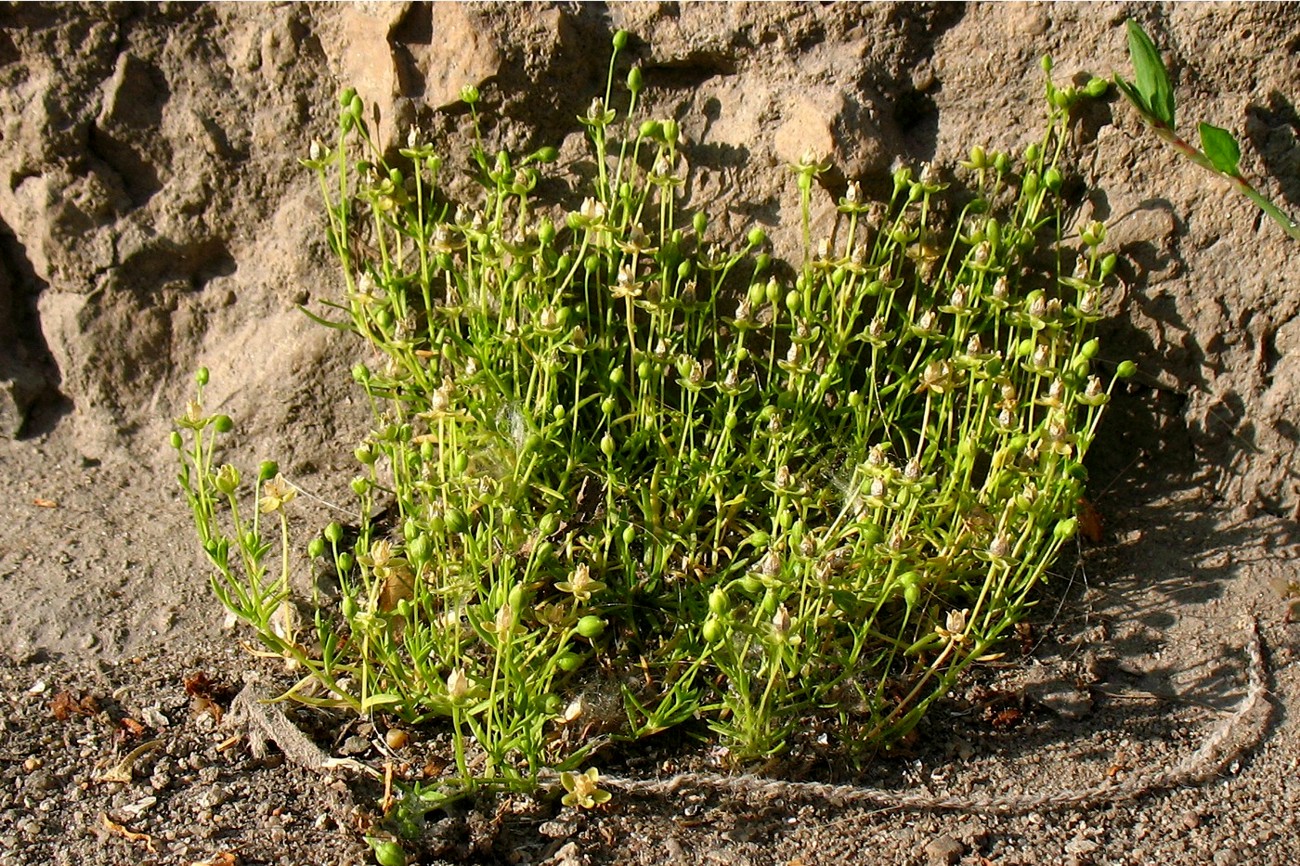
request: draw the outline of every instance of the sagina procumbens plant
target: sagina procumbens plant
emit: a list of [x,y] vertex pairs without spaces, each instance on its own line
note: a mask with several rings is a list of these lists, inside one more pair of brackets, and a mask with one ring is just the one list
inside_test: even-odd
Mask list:
[[343,93],[338,143],[311,148],[346,292],[314,318],[358,334],[370,351],[353,376],[374,407],[375,430],[357,446],[359,509],[352,530],[332,523],[306,549],[338,576],[338,596],[315,598],[314,618],[295,628],[284,614],[296,563],[286,517],[295,488],[267,464],[250,483],[216,457],[231,419],[204,415],[201,390],[173,438],[217,594],[270,651],[293,660],[306,675],[290,697],[449,728],[455,757],[437,797],[490,787],[524,791],[547,769],[562,772],[578,806],[603,802],[588,766],[602,749],[689,723],[714,732],[736,763],[781,754],[794,746],[808,717],[844,748],[877,748],[905,734],[970,664],[996,653],[1074,529],[1086,453],[1110,390],[1089,335],[1116,258],[1105,254],[1103,225],[1069,231],[1061,200],[1070,107],[1086,94],[1049,85],[1046,133],[1019,156],[974,149],[951,181],[932,168],[896,171],[888,201],[869,202],[850,184],[835,237],[814,242],[807,225],[821,165],[808,159],[791,168],[803,215],[804,259],[790,268],[770,260],[760,228],[735,245],[712,233],[705,212],[683,213],[684,156],[677,122],[630,123],[643,83],[633,68],[622,112],[608,93],[581,116],[595,159],[582,204],[567,214],[533,195],[556,151],[469,153],[481,200],[449,203],[440,192],[448,162],[414,132],[395,166],[382,159],[354,92]]

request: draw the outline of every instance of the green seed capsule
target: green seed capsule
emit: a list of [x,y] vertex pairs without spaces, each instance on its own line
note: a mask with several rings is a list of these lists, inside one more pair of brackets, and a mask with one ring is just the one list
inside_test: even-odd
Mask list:
[[258,476],[259,481],[267,481],[275,477],[280,472],[279,467],[277,462],[273,461],[264,461],[259,465]]
[[696,235],[702,237],[706,232],[708,224],[708,216],[703,212],[698,212],[693,216],[692,225]]
[[571,652],[565,652],[555,656],[555,664],[563,671],[568,672],[572,672],[580,666],[582,660],[580,656]]
[[468,525],[468,520],[465,512],[457,508],[452,508],[447,510],[444,516],[444,520],[446,529],[449,533],[458,534],[464,532]]
[[634,526],[629,525],[624,528],[622,535],[622,540],[625,545],[631,545],[634,541],[636,537],[636,531]]
[[1022,197],[1031,199],[1039,192],[1041,181],[1039,174],[1035,171],[1030,171],[1026,173],[1022,183]]
[[730,608],[730,600],[725,589],[719,586],[714,588],[710,593],[708,599],[708,606],[710,611],[717,616],[721,616],[727,613]]
[[1100,263],[1100,276],[1104,279],[1110,276],[1114,271],[1118,262],[1118,258],[1116,254],[1112,253],[1104,256]]
[[919,573],[915,571],[909,571],[899,577],[899,582],[903,589],[904,600],[909,609],[914,608],[920,602],[921,584],[921,577]]
[[725,635],[725,631],[724,624],[717,617],[711,616],[706,619],[702,627],[701,634],[708,643],[713,644],[718,643]]
[[560,519],[557,514],[548,512],[538,521],[537,528],[537,532],[540,537],[546,537],[552,535],[559,528]]
[[591,640],[597,639],[604,633],[606,626],[605,621],[595,614],[590,614],[581,618],[576,625],[576,631],[582,636]]
[[1137,371],[1137,365],[1132,360],[1126,360],[1118,365],[1116,372],[1117,378],[1126,379],[1132,377]]
[[985,221],[984,232],[985,238],[991,246],[997,247],[1001,238],[1001,229],[999,221],[995,217],[990,217]]
[[326,546],[325,539],[318,537],[314,537],[309,543],[307,549],[308,556],[312,559],[322,558],[326,552]]
[[380,866],[407,866],[408,860],[404,850],[397,842],[367,839],[373,850],[376,861]]
[[196,383],[201,387],[205,386],[209,383],[210,375],[208,368],[204,367],[199,367],[195,375]]
[[217,416],[213,420],[213,424],[214,430],[218,433],[229,433],[234,427],[232,419],[227,415],[222,414]]
[[629,91],[634,94],[639,93],[643,88],[643,74],[640,67],[634,67],[628,72],[627,85]]
[[169,437],[169,441],[172,447],[178,450],[182,449],[184,444],[183,439],[180,433],[176,431],[172,431]]
[[332,544],[337,545],[342,540],[343,532],[343,528],[341,524],[336,521],[327,525],[323,532],[324,538]]

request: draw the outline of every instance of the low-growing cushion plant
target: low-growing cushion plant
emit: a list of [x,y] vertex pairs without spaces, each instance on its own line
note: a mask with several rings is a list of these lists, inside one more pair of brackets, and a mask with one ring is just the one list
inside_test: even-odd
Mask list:
[[[522,156],[472,146],[466,164],[483,189],[479,201],[448,201],[442,181],[451,164],[415,131],[391,163],[370,136],[355,92],[342,93],[338,143],[311,147],[345,291],[313,318],[356,333],[370,348],[353,375],[374,408],[374,430],[357,446],[356,525],[329,524],[305,549],[337,576],[338,592],[291,600],[290,573],[297,565],[287,517],[296,489],[268,462],[250,483],[217,456],[231,419],[204,414],[201,390],[172,435],[216,593],[271,652],[293,660],[305,674],[291,698],[449,728],[455,760],[436,797],[489,788],[527,790],[548,770],[562,772],[570,803],[583,806],[604,801],[591,765],[600,750],[680,726],[715,735],[737,765],[795,748],[807,719],[845,750],[879,748],[906,734],[970,664],[997,653],[1075,528],[1086,454],[1109,390],[1090,331],[1115,262],[1098,223],[1071,230],[1061,198],[1071,106],[1086,93],[1048,84],[1046,132],[1018,156],[975,149],[951,178],[930,167],[896,170],[888,200],[873,203],[849,184],[833,238],[810,237],[812,198],[824,166],[809,158],[791,167],[803,218],[803,259],[791,265],[772,260],[761,228],[736,241],[712,233],[705,211],[683,211],[684,148],[676,121],[632,123],[643,81],[633,68],[624,112],[608,89],[581,118],[595,161],[570,210],[535,197],[554,148]],[[312,614],[300,625],[287,612],[305,600]]]

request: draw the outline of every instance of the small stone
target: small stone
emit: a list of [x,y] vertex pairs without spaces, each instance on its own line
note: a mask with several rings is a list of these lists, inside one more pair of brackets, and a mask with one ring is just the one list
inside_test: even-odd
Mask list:
[[1078,720],[1088,715],[1092,709],[1092,698],[1088,692],[1075,688],[1072,683],[1062,680],[1052,680],[1038,684],[1032,685],[1026,689],[1026,697],[1066,720]]
[[1201,822],[1201,817],[1198,812],[1191,810],[1187,810],[1181,817],[1181,823],[1184,828],[1190,830],[1198,828]]
[[57,785],[56,781],[52,774],[47,771],[42,770],[31,774],[28,778],[26,784],[27,790],[34,792],[46,792],[54,789]]
[[953,837],[946,835],[941,835],[930,840],[924,847],[924,854],[927,862],[933,866],[952,866],[960,860],[964,853],[965,849],[962,843]]
[[365,737],[360,735],[352,735],[345,740],[340,748],[340,752],[344,755],[348,756],[361,754],[366,752],[370,746],[369,740]]
[[1223,849],[1216,852],[1213,856],[1213,866],[1236,866],[1241,861],[1238,855],[1235,851],[1227,849]]
[[567,838],[573,834],[576,828],[572,822],[560,820],[550,820],[542,823],[538,828],[539,835],[554,839],[562,839]]

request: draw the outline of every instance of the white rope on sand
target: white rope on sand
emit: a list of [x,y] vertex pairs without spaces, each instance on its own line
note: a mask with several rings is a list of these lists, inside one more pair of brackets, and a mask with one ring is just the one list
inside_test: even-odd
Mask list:
[[[705,790],[757,801],[819,800],[838,805],[869,805],[895,810],[1019,814],[1130,801],[1150,792],[1203,783],[1260,739],[1269,720],[1264,663],[1257,620],[1252,615],[1247,622],[1248,689],[1235,710],[1207,737],[1198,749],[1170,768],[1134,777],[1119,783],[1108,781],[1091,786],[1039,794],[981,795],[923,795],[846,785],[765,779],[758,776],[689,772],[662,779],[634,779],[600,776],[600,787],[637,795],[664,796],[687,790]],[[1266,708],[1248,736],[1238,736],[1238,727],[1262,705]]]

